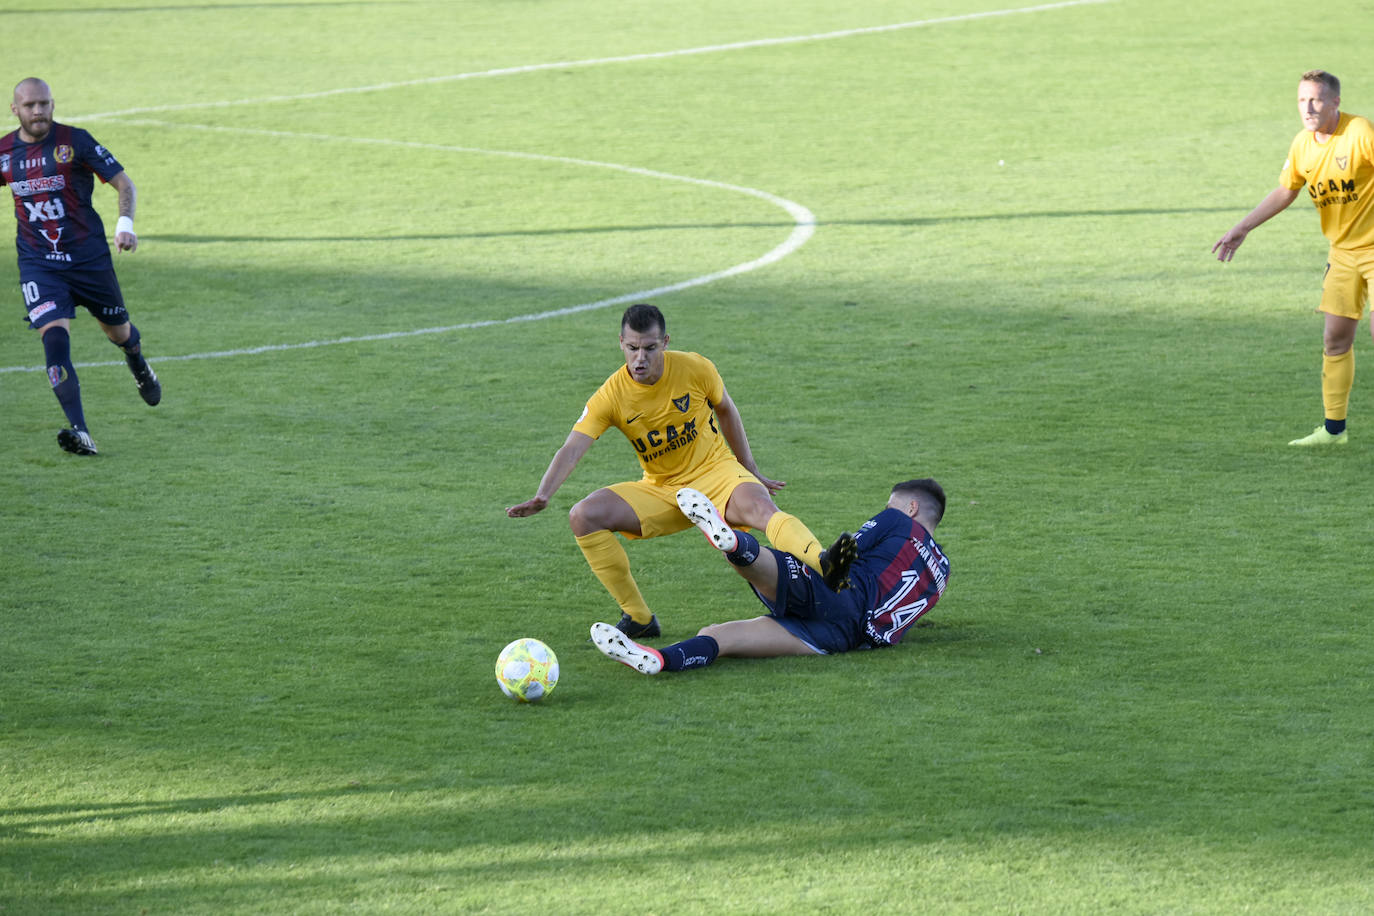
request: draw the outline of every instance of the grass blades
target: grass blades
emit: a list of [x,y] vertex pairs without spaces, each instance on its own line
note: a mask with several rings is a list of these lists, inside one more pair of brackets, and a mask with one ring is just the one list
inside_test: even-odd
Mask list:
[[[1374,780],[1366,476],[1368,387],[1357,374],[1349,447],[1329,455],[1286,448],[1320,420],[1318,288],[1326,249],[1305,201],[1254,233],[1228,266],[1207,249],[1272,187],[1293,133],[1296,77],[1319,65],[1343,78],[1346,110],[1374,115],[1368,55],[1294,30],[1279,4],[1111,2],[1001,8],[962,0],[771,3],[511,2],[176,3],[68,0],[0,13],[6,35],[32,27],[53,40],[13,42],[6,71],[50,81],[58,111],[115,152],[139,187],[139,251],[116,259],[127,301],[166,390],[161,406],[145,408],[117,352],[83,315],[72,341],[99,459],[78,460],[55,447],[60,420],[17,298],[0,344],[0,553],[0,913],[306,913],[1350,913],[1370,910]],[[605,436],[541,516],[512,520],[595,387],[617,366],[615,298],[745,266],[786,244],[800,224],[787,202],[814,214],[815,235],[770,264],[660,296],[674,346],[711,356],[741,411],[763,473],[789,482],[778,501],[827,541],[875,512],[897,480],[935,475],[951,495],[940,538],[953,563],[947,596],[898,649],[821,659],[725,660],[705,671],[646,679],[602,658],[586,640],[589,623],[619,617],[573,544],[565,513],[587,491],[638,473],[628,445]],[[699,536],[630,543],[636,577],[671,640],[760,607]],[[563,676],[549,703],[522,707],[502,697],[491,675],[500,647],[527,635],[557,651]],[[0,257],[0,289],[16,290],[15,259]],[[112,226],[115,195],[99,187],[96,201]]]

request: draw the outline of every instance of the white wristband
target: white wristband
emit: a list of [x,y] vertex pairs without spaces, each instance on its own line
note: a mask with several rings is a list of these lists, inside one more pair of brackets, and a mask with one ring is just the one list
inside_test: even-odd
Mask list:
[[133,219],[127,216],[122,215],[118,217],[116,225],[116,235],[123,233],[127,233],[133,235],[137,234],[134,232]]

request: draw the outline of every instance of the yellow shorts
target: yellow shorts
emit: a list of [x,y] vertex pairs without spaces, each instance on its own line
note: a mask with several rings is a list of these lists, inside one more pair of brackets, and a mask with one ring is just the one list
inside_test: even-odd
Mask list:
[[1342,249],[1332,247],[1329,252],[1319,311],[1356,320],[1362,319],[1369,298],[1369,289],[1374,280],[1374,248]]
[[[627,502],[639,518],[641,531],[640,538],[651,538],[674,533],[694,526],[684,515],[676,502],[676,490],[684,486],[699,490],[706,495],[723,515],[728,501],[736,488],[745,483],[763,484],[737,461],[732,460],[717,464],[690,478],[680,478],[669,484],[657,484],[644,479],[610,485],[608,488]],[[636,535],[620,532],[631,539]]]

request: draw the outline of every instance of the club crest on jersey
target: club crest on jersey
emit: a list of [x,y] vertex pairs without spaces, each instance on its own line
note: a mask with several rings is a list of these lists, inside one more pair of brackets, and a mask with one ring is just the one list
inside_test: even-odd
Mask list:
[[54,152],[54,157],[57,162],[64,164],[70,162],[73,157],[73,150],[70,145],[60,144],[55,147]]
[[681,412],[685,413],[690,409],[690,393],[678,398],[673,398],[672,401],[674,406]]
[[1347,167],[1349,160],[1349,156],[1338,156],[1334,158],[1337,165],[1340,170],[1344,171]]

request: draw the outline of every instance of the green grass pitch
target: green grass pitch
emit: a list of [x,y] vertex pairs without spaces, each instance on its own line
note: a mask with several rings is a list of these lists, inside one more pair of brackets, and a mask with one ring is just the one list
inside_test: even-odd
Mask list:
[[[51,82],[60,119],[87,128],[119,157],[139,188],[139,251],[116,259],[127,300],[166,390],[150,410],[89,316],[72,333],[98,459],[77,460],[54,445],[61,418],[22,315],[13,255],[0,256],[7,320],[0,347],[0,914],[1356,913],[1374,910],[1374,655],[1368,482],[1374,413],[1368,377],[1357,373],[1350,446],[1337,454],[1301,454],[1284,444],[1320,421],[1318,289],[1326,250],[1306,201],[1254,233],[1231,265],[1210,256],[1211,243],[1272,188],[1294,132],[1297,75],[1322,66],[1345,81],[1344,110],[1374,115],[1374,73],[1354,5],[1313,12],[1318,28],[1281,3],[746,0],[516,0],[305,2],[37,0],[0,6],[5,90],[29,74]],[[729,660],[692,675],[640,678],[586,643],[588,624],[616,616],[567,531],[566,510],[591,489],[638,473],[629,445],[606,436],[540,517],[512,521],[594,387],[617,365],[616,323],[626,295],[662,289],[674,347],[706,353],[720,366],[765,474],[789,482],[778,501],[826,539],[863,521],[905,477],[936,475],[951,495],[940,537],[953,563],[947,596],[898,650],[821,659]],[[722,561],[690,533],[628,547],[640,585],[672,638],[759,608]],[[527,635],[558,651],[563,679],[547,704],[521,707],[500,695],[491,672],[501,646]],[[96,196],[112,226],[114,192]]]

